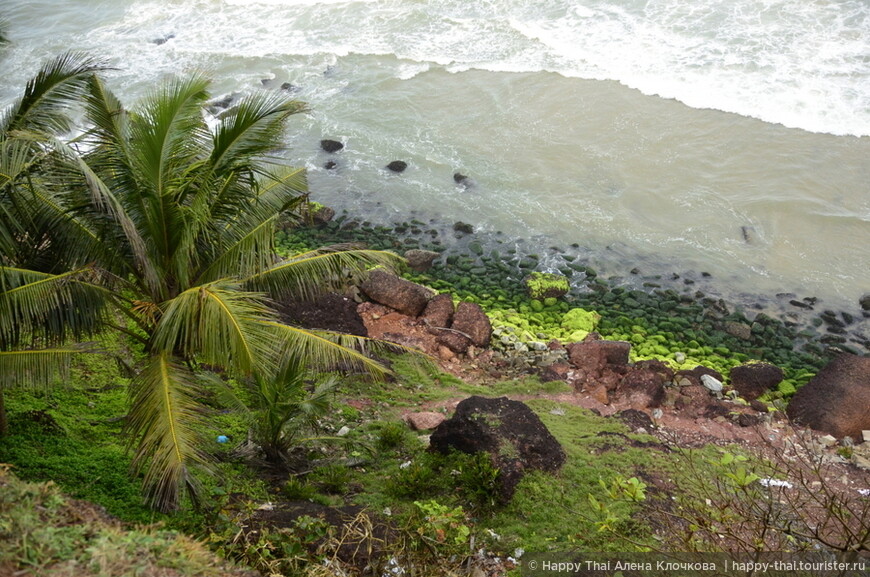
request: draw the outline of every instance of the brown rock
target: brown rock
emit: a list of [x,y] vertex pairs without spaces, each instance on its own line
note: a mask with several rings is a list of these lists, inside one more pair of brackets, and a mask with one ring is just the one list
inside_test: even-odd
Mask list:
[[664,398],[663,376],[649,368],[639,368],[635,367],[624,376],[618,387],[619,394],[625,397],[633,409],[651,408],[660,406]]
[[779,367],[766,363],[751,363],[732,368],[729,375],[732,387],[737,390],[741,397],[747,400],[754,400],[769,390],[777,386],[784,379],[784,373]]
[[418,412],[405,415],[405,420],[413,430],[420,431],[434,429],[446,420],[446,416],[441,413],[435,412]]
[[427,304],[421,316],[431,327],[440,327],[445,328],[451,326],[454,314],[454,305],[451,295],[445,293],[434,296]]
[[591,364],[600,365],[628,365],[631,343],[622,341],[592,340],[573,343],[566,346],[571,363],[578,367]]
[[396,310],[404,314],[415,317],[421,314],[434,293],[431,289],[404,279],[380,269],[376,269],[370,273],[368,277],[360,286],[361,291],[372,300]]
[[540,373],[540,377],[543,382],[556,381],[568,381],[570,373],[574,369],[571,365],[563,361],[557,361],[552,364],[543,368]]
[[419,272],[423,272],[431,268],[433,261],[440,256],[437,252],[418,249],[412,249],[405,252],[404,255],[409,267],[413,270]]
[[454,314],[453,321],[451,328],[468,335],[474,345],[483,348],[489,347],[492,333],[492,326],[489,319],[486,315],[481,307],[475,303],[465,302],[460,302]]
[[724,327],[726,332],[731,335],[742,340],[750,340],[752,336],[751,326],[746,324],[732,321],[726,322]]
[[438,331],[436,339],[439,344],[445,346],[455,353],[460,354],[466,353],[473,342],[466,336],[452,330],[445,330],[443,331]]
[[855,440],[861,439],[863,430],[870,429],[870,358],[844,353],[834,359],[794,395],[786,410],[788,417],[798,423],[839,438],[848,436]]

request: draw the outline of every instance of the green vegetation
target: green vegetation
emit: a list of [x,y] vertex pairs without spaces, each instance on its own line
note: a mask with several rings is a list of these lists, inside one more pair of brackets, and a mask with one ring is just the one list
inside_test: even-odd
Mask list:
[[182,534],[153,526],[131,530],[123,528],[93,505],[70,500],[52,483],[33,483],[20,480],[5,467],[0,467],[0,516],[4,520],[0,526],[0,570],[5,574],[60,577],[98,574],[107,577],[125,577],[131,575],[185,575],[201,577],[226,577],[245,574],[219,558],[200,543]]
[[[145,356],[135,368],[127,427],[137,446],[132,467],[143,474],[147,500],[162,511],[177,509],[185,491],[197,488],[193,469],[208,471],[201,399],[210,384],[201,377],[211,370],[240,379],[281,380],[289,363],[303,360],[314,370],[340,362],[380,377],[387,369],[356,350],[367,346],[365,339],[303,330],[280,322],[269,298],[305,298],[337,286],[371,265],[397,263],[392,253],[363,250],[316,250],[275,261],[274,236],[276,221],[306,202],[304,171],[266,160],[279,147],[288,117],[304,110],[303,104],[254,93],[223,114],[218,125],[210,131],[201,112],[208,99],[208,81],[199,75],[160,86],[136,111],[127,110],[98,77],[101,64],[77,54],[67,54],[48,64],[27,86],[24,96],[5,113],[0,124],[0,278],[0,390],[20,384],[48,384],[76,352],[97,350],[91,345],[67,344],[109,329],[123,332]],[[52,136],[69,125],[67,106],[80,101],[85,105],[86,131],[71,144]],[[275,445],[285,440],[273,438],[274,460],[286,449]],[[260,405],[256,408],[265,419],[274,415]]]

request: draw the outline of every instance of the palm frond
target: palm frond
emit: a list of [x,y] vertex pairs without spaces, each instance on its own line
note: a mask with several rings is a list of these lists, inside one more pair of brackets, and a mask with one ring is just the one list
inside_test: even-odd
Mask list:
[[182,364],[176,361],[166,351],[152,355],[147,366],[134,380],[132,391],[132,401],[127,423],[127,430],[136,446],[132,467],[135,472],[143,474],[143,484],[147,501],[157,509],[167,512],[177,510],[185,488],[195,492],[196,486],[190,470],[193,465],[206,466],[209,458],[199,449],[203,442],[197,432],[204,423],[202,408],[196,399],[200,392],[195,375]]
[[263,290],[276,297],[292,297],[304,300],[310,300],[325,292],[337,290],[356,280],[363,273],[370,268],[378,266],[393,268],[404,262],[403,258],[391,252],[348,248],[347,245],[335,245],[290,257],[261,273],[247,278],[246,284],[256,290]]
[[70,336],[77,340],[95,333],[100,328],[111,293],[90,281],[98,280],[94,268],[88,267],[55,275],[23,269],[0,267],[0,348],[6,349],[19,346],[24,341],[38,339],[53,343],[63,342]]
[[70,362],[78,355],[85,353],[94,353],[100,351],[95,345],[88,343],[51,348],[0,351],[0,388],[15,387],[46,387],[51,385],[59,379],[65,378]]
[[[233,238],[227,246],[220,247],[221,251],[199,275],[197,281],[201,283],[206,283],[230,276],[236,276],[245,277],[262,271],[270,266],[274,260],[274,242],[275,224],[277,216],[273,217],[259,223],[239,237]],[[223,231],[222,237],[237,233],[236,227]]]
[[263,323],[270,328],[282,359],[304,359],[307,366],[316,371],[325,372],[339,370],[346,371],[356,371],[373,378],[379,379],[391,374],[390,368],[368,355],[399,351],[411,352],[407,348],[385,342],[352,335],[328,331],[310,330],[270,321]]
[[[183,178],[191,163],[203,159],[209,132],[202,115],[202,108],[208,97],[208,81],[203,75],[196,75],[186,79],[169,81],[146,99],[143,108],[132,118],[131,135],[132,156],[137,162],[138,177],[149,184],[149,192],[155,196],[155,207],[159,209],[161,205],[156,204],[157,198],[177,192],[174,187]],[[158,223],[168,222],[158,214],[154,216]]]
[[276,361],[274,354],[275,346],[270,333],[262,321],[272,319],[271,309],[266,304],[263,295],[242,290],[238,284],[226,281],[216,282],[188,289],[167,303],[153,336],[153,348],[168,352],[178,351],[188,358],[212,365],[223,367],[244,375],[257,371],[272,372]]
[[282,147],[282,135],[288,116],[307,110],[305,105],[300,102],[260,93],[246,95],[239,103],[223,115],[220,123],[214,133],[211,157],[212,170],[218,174],[248,166],[252,158],[259,157]]
[[28,82],[23,96],[10,106],[0,117],[0,140],[13,130],[30,130],[49,133],[66,132],[69,128],[71,122],[67,113],[71,103],[78,99],[89,77],[97,71],[108,69],[105,63],[80,52],[66,52],[44,65],[35,76]]

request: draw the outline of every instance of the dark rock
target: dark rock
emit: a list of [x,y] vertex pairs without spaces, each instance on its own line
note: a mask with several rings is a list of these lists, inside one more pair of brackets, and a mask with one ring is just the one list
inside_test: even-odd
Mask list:
[[368,332],[357,310],[357,304],[350,298],[333,293],[327,293],[312,301],[290,301],[278,304],[278,309],[282,319],[289,324],[311,329],[321,329],[368,337]]
[[453,300],[451,295],[446,293],[434,296],[427,304],[420,318],[425,320],[430,327],[441,328],[446,328],[451,327],[455,310]]
[[396,173],[401,173],[406,170],[408,164],[403,161],[392,161],[385,167],[389,170]]
[[534,412],[526,404],[503,397],[492,399],[474,396],[460,402],[453,416],[435,429],[430,438],[431,449],[445,454],[455,449],[470,454],[485,452],[489,454],[494,467],[500,469],[497,480],[499,501],[507,503],[514,494],[517,485],[527,470],[557,471],[565,462],[566,455],[561,446]]
[[460,302],[455,311],[451,328],[468,335],[474,345],[478,347],[484,348],[489,346],[492,333],[492,326],[489,319],[483,310],[478,304],[469,302]]
[[324,139],[320,141],[321,149],[329,153],[334,153],[339,151],[344,148],[344,144],[339,141],[328,139]]
[[737,420],[738,425],[742,427],[750,427],[757,426],[761,421],[760,417],[756,415],[752,415],[747,413],[742,413],[738,415]]
[[280,89],[289,92],[297,92],[300,88],[294,85],[289,82],[283,82],[280,87]]
[[621,411],[614,416],[627,425],[633,431],[637,431],[640,429],[644,429],[648,432],[654,428],[654,424],[652,418],[646,413],[642,411],[634,409],[626,409],[628,410]]
[[784,373],[779,367],[766,363],[751,363],[732,368],[729,375],[732,387],[737,390],[741,397],[750,401],[756,399],[767,391],[776,387],[784,379]]
[[472,188],[475,184],[473,180],[467,176],[457,172],[453,176],[454,181],[456,184],[465,188]]
[[150,41],[154,44],[157,45],[162,45],[174,38],[175,38],[175,34],[173,32],[162,37],[156,38]]
[[330,160],[325,163],[324,166],[325,169],[330,170],[337,168],[338,164],[334,161]]
[[797,391],[785,411],[789,418],[798,423],[819,431],[831,434],[839,439],[848,436],[855,440],[862,439],[862,430],[870,430],[870,358],[844,353],[834,359],[824,367],[805,385]]
[[562,361],[558,361],[550,365],[542,368],[540,374],[540,378],[542,382],[557,381],[568,381],[571,372],[573,368],[569,363]]
[[465,234],[473,234],[474,230],[472,225],[460,221],[453,224],[453,231],[459,232]]
[[407,261],[409,267],[416,272],[423,272],[431,268],[433,261],[440,256],[439,253],[432,251],[416,249],[412,249],[405,252],[404,256]]
[[372,300],[389,307],[404,314],[416,317],[422,313],[434,293],[431,289],[404,279],[380,269],[372,270],[368,277],[360,286],[361,291]]
[[859,300],[859,304],[863,311],[870,311],[870,293],[863,295]]
[[324,225],[331,221],[335,215],[335,210],[330,207],[322,205],[317,205],[312,208],[310,215],[311,215],[312,223],[316,225]]
[[789,303],[793,306],[803,309],[808,310],[813,310],[813,306],[812,305],[802,301],[794,300],[790,300]]

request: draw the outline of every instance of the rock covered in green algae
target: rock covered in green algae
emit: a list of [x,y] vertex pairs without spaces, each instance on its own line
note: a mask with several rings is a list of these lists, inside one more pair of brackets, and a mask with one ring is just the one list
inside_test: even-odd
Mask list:
[[541,301],[552,298],[559,298],[567,294],[570,289],[569,281],[567,277],[563,275],[554,273],[534,272],[522,279],[530,298],[536,300]]

